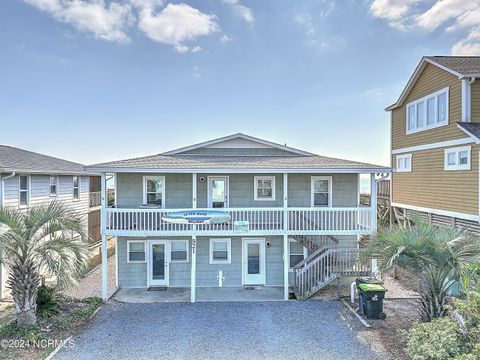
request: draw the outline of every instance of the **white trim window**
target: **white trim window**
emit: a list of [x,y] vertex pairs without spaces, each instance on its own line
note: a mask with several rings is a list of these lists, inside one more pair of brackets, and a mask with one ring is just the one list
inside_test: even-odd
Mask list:
[[146,261],[146,242],[142,240],[128,240],[127,243],[127,263],[145,263]]
[[50,176],[49,181],[49,193],[50,197],[54,197],[58,196],[58,176]]
[[159,206],[160,208],[164,208],[165,204],[165,176],[143,176],[143,203],[153,205]]
[[22,207],[28,206],[30,202],[30,179],[29,175],[20,175],[19,178],[19,205]]
[[332,176],[311,176],[311,207],[332,207]]
[[209,264],[231,264],[231,238],[225,238],[223,239],[210,239],[209,254]]
[[467,146],[463,147],[451,148],[444,150],[444,170],[448,171],[463,170],[471,170],[471,146]]
[[295,266],[305,259],[307,256],[307,250],[302,244],[297,241],[293,239],[289,239],[289,269],[291,270]]
[[254,176],[254,201],[275,201],[275,176]]
[[403,154],[401,155],[397,155],[396,158],[396,172],[411,172],[412,170],[412,154]]
[[80,177],[78,176],[73,176],[73,199],[76,200],[80,199]]
[[172,240],[170,246],[170,261],[173,262],[178,263],[185,262],[189,262],[189,241],[187,240]]
[[445,88],[441,90],[409,103],[406,106],[406,134],[409,134],[442,126],[447,125],[449,121],[448,116],[448,108],[449,88]]

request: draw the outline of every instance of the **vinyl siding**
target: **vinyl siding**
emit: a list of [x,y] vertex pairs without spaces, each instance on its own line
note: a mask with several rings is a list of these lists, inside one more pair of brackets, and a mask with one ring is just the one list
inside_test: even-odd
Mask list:
[[[81,176],[80,181],[80,199],[76,200],[73,199],[73,176],[58,176],[58,196],[50,196],[50,192],[49,183],[50,175],[30,175],[30,180],[29,207],[42,204],[46,204],[54,200],[62,202],[70,208],[83,216],[86,226],[88,222],[87,216],[89,211],[89,176]],[[4,181],[4,207],[19,208],[19,175]],[[27,209],[28,207],[22,207],[22,209]]]
[[[391,115],[392,127],[392,149],[396,149],[450,140],[462,138],[466,137],[465,133],[457,128],[456,122],[461,121],[461,81],[455,76],[431,64],[427,64],[401,107],[392,111]],[[449,88],[449,99],[448,103],[449,109],[449,121],[448,125],[407,135],[406,132],[406,105],[411,102],[447,87]],[[476,85],[474,91],[478,91]]]
[[[478,204],[478,184],[479,145],[472,145],[471,158],[471,171],[444,171],[444,148],[425,150],[412,153],[412,172],[393,173],[392,188],[392,196],[393,202],[409,205],[477,215],[479,211]],[[392,156],[392,164],[395,164],[395,156]]]
[[[214,176],[229,176],[229,207],[283,207],[283,174],[272,174],[275,178],[275,201],[254,201],[254,174],[232,174],[218,175]],[[165,176],[165,208],[190,208],[192,204],[192,174],[155,174],[161,176]],[[143,203],[143,174],[126,174],[118,173],[117,180],[117,203],[120,208],[137,207]],[[357,205],[358,199],[358,176],[354,174],[330,174],[332,178],[332,191],[333,195],[332,204],[336,207],[353,207]],[[294,207],[311,207],[311,177],[317,174],[289,174],[288,186],[289,206]],[[197,174],[197,207],[202,208],[207,207],[208,187],[208,174]],[[329,174],[318,174],[318,176],[329,176]],[[257,174],[265,177],[270,174]],[[199,180],[203,178],[203,183]]]
[[471,86],[471,101],[472,105],[471,112],[471,116],[472,122],[480,122],[480,79],[477,79]]

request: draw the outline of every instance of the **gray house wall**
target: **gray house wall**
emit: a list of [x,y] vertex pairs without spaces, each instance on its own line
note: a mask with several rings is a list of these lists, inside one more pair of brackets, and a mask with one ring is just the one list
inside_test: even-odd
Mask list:
[[[216,237],[197,237],[197,258],[196,281],[197,286],[203,286],[207,287],[218,286],[217,276],[221,269],[225,277],[224,286],[242,286],[242,237],[231,237],[231,264],[209,264],[209,252],[210,238]],[[118,278],[119,286],[126,287],[147,287],[147,263],[127,263],[127,240],[153,240],[153,238],[143,239],[136,238],[118,237],[117,241],[118,263]],[[281,286],[283,283],[283,238],[278,236],[261,237],[271,244],[265,248],[266,273],[266,286]],[[169,276],[169,286],[173,286],[186,287],[190,286],[191,256],[189,256],[189,262],[181,263],[170,263]],[[186,239],[180,237],[176,238],[156,237],[155,240],[171,240]]]
[[[143,176],[165,176],[165,208],[190,208],[192,204],[192,174],[160,174],[118,173],[117,178],[117,204],[120,208],[137,207],[143,204]],[[209,176],[229,176],[229,207],[283,207],[283,174],[217,174],[213,175]],[[355,207],[358,203],[358,174],[288,174],[288,201],[289,207],[311,207],[311,176],[332,176],[332,206],[337,207]],[[254,201],[254,176],[275,176],[275,201]],[[197,207],[202,208],[207,207],[208,191],[208,174],[197,174]],[[204,177],[203,183],[199,180]]]

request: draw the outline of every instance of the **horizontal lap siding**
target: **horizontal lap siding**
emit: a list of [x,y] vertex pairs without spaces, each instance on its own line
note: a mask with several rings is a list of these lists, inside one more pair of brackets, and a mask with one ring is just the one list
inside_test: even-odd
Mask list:
[[[218,272],[222,269],[225,280],[224,279],[224,286],[242,286],[242,237],[231,237],[231,264],[209,264],[209,237],[197,237],[197,267],[196,278],[197,286],[218,286]],[[118,261],[118,266],[119,286],[130,287],[147,287],[147,265],[144,263],[140,264],[136,263],[127,263],[127,240],[146,240],[141,238],[135,238],[117,237]],[[265,237],[265,240],[270,242],[270,246],[266,247],[265,255],[266,257],[266,284],[271,286],[283,284],[283,237],[275,236]],[[188,263],[170,263],[170,286],[190,286],[191,256]],[[157,239],[173,240],[181,238],[170,239],[159,237]]]
[[477,79],[471,86],[471,102],[472,106],[471,111],[471,117],[473,122],[480,122],[480,79]]
[[[435,66],[428,64],[423,71],[401,107],[392,111],[392,149],[396,149],[456,139],[465,137],[465,133],[457,128],[456,122],[461,121],[461,81],[455,76]],[[407,135],[406,132],[406,105],[411,102],[447,87],[449,88],[449,99],[448,103],[449,109],[449,121],[448,125]]]
[[[433,149],[429,150],[414,152],[412,154],[412,173],[393,173],[392,192],[393,201],[402,204],[476,215],[478,214],[478,168],[479,158],[478,154],[480,147],[472,144],[471,171],[444,171],[444,148]],[[395,156],[392,157],[393,164],[395,160]]]
[[[73,177],[65,175],[58,176],[58,196],[50,196],[50,175],[30,175],[30,190],[29,207],[37,205],[47,204],[53,201],[57,201],[61,202],[71,210],[81,215],[85,225],[84,231],[87,233],[88,229],[89,198],[89,176],[81,176],[80,183],[80,200],[73,200]],[[19,208],[19,177],[17,176],[5,180],[5,194],[4,203],[6,207]],[[21,209],[27,209],[27,207]]]

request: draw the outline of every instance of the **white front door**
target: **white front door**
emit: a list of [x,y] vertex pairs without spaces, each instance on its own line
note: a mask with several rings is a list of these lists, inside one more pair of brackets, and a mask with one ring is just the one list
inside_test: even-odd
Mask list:
[[243,239],[243,248],[242,252],[243,262],[243,283],[246,285],[265,285],[265,271],[266,273],[265,264],[265,239]]
[[149,249],[148,274],[148,286],[168,286],[169,281],[169,241],[155,240],[149,242]]
[[209,176],[208,179],[208,208],[227,208],[228,206],[229,191],[228,176]]

